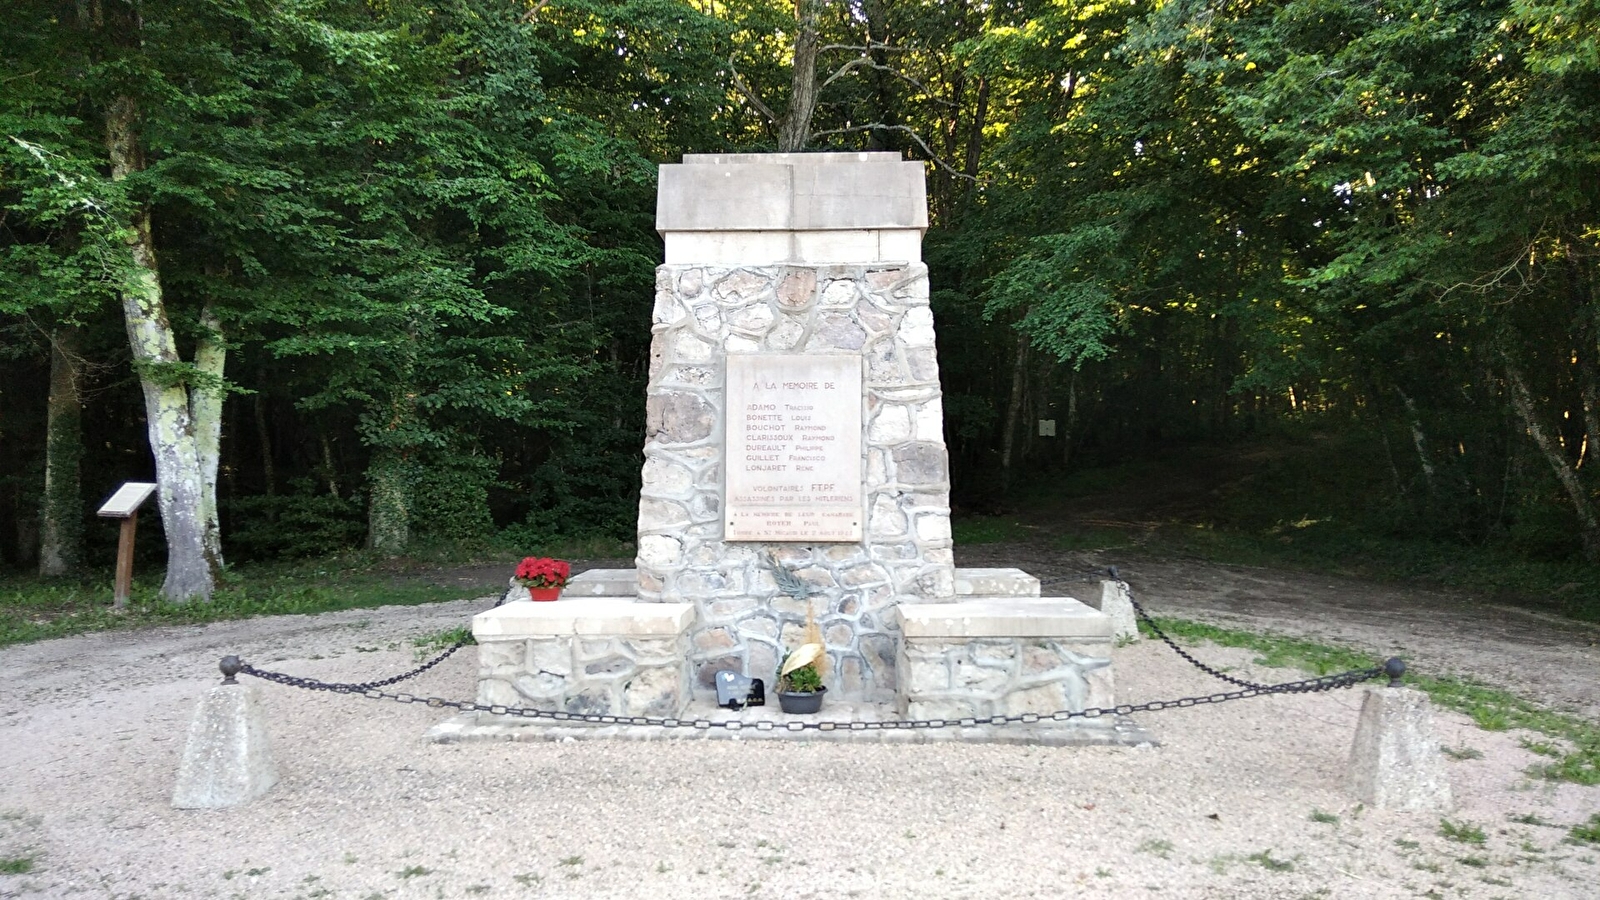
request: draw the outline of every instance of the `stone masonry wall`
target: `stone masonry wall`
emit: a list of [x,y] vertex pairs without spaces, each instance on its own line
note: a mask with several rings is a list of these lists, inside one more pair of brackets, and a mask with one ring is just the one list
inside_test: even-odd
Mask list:
[[[590,714],[671,717],[679,715],[690,699],[683,638],[560,635],[497,640],[480,639],[478,703]],[[485,724],[503,720],[526,724],[527,720],[479,712],[479,722]]]
[[[913,719],[976,717],[1079,710],[1089,707],[1108,708],[1115,705],[1109,642],[1062,642],[1048,639],[1007,637],[953,638],[915,638],[904,641],[901,652],[901,676],[904,680],[900,712]],[[1109,715],[1098,721],[1107,727],[1113,722]]]
[[[640,600],[695,603],[689,650],[697,692],[710,693],[716,671],[730,669],[772,681],[782,649],[799,643],[809,607],[823,631],[831,668],[828,685],[847,699],[887,700],[895,695],[899,626],[888,613],[897,603],[949,600],[954,594],[948,475],[933,324],[924,264],[882,264],[731,267],[677,264],[658,267],[637,561]],[[722,540],[725,354],[763,351],[785,354],[859,352],[862,359],[864,541],[850,544],[735,543]],[[779,593],[766,554],[819,591],[804,603]]]

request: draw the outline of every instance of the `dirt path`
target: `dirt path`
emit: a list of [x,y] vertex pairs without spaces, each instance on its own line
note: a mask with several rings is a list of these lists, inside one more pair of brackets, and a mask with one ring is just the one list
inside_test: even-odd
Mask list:
[[[1564,839],[1600,805],[1600,789],[1531,779],[1528,734],[1481,732],[1461,715],[1439,713],[1436,734],[1462,757],[1446,764],[1458,804],[1449,819],[1466,837],[1444,835],[1438,815],[1373,811],[1353,802],[1343,781],[1361,690],[1279,696],[1152,714],[1142,722],[1162,743],[1157,748],[705,742],[430,744],[421,735],[447,711],[259,684],[282,780],[268,795],[242,808],[178,811],[168,805],[188,722],[223,652],[237,652],[258,665],[329,680],[367,680],[413,666],[413,639],[459,626],[487,601],[476,600],[83,636],[0,650],[0,863],[0,898],[422,899],[427,898],[839,898],[1191,898],[1195,900],[1438,897],[1490,900],[1512,896],[1588,900],[1600,876],[1600,852]],[[1200,694],[1218,687],[1154,641],[1114,650],[1119,700]],[[419,696],[471,697],[477,672],[470,649],[404,686]],[[1252,680],[1281,681],[1296,673],[1256,667],[1247,651],[1207,647],[1206,659]]]
[[1085,571],[1115,565],[1153,615],[1168,615],[1222,625],[1348,644],[1382,657],[1400,655],[1417,671],[1465,675],[1504,687],[1550,706],[1600,722],[1600,627],[1477,599],[1463,593],[1388,585],[1341,577],[1120,552],[1061,553],[1038,543],[1010,542],[957,548],[957,564],[964,566],[1019,566],[1039,576],[1058,595],[1072,595],[1082,587],[1073,580]]

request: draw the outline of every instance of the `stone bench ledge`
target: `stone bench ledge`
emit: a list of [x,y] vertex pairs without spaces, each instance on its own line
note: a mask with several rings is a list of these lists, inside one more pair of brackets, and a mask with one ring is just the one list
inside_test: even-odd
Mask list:
[[612,597],[630,599],[636,596],[638,583],[636,569],[631,568],[623,569],[590,569],[573,576],[563,590],[562,598],[575,597]]
[[1110,641],[1114,632],[1110,617],[1072,598],[1013,597],[964,600],[949,603],[901,604],[898,608],[903,636],[907,638],[937,638],[1030,637],[1095,641]]
[[528,637],[579,636],[675,637],[686,630],[693,618],[693,604],[647,603],[625,598],[591,597],[548,601],[517,600],[476,615],[473,619],[473,636],[480,641],[516,639]]
[[959,568],[955,569],[954,581],[957,596],[986,597],[1039,597],[1041,588],[1040,579],[1018,568]]

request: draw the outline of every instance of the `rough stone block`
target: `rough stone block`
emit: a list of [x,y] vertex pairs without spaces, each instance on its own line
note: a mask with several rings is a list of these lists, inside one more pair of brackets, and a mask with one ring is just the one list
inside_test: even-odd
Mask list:
[[1111,619],[1114,639],[1121,641],[1135,641],[1140,639],[1136,616],[1128,586],[1125,582],[1114,580],[1106,580],[1101,582],[1099,610]]
[[1351,753],[1349,781],[1351,789],[1359,801],[1378,808],[1444,813],[1452,807],[1452,795],[1437,742],[1432,731],[1431,703],[1425,693],[1410,688],[1366,687]]
[[253,686],[244,684],[223,684],[210,689],[202,699],[191,724],[177,776],[172,805],[179,809],[221,808],[239,805],[263,795],[277,782],[278,776],[258,695]]

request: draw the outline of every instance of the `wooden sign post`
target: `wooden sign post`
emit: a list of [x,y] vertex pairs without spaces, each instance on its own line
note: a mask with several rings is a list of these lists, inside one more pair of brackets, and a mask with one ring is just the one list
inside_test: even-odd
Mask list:
[[98,516],[122,519],[114,583],[114,609],[125,609],[131,590],[132,566],[138,508],[158,488],[156,483],[126,482],[98,509]]

